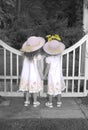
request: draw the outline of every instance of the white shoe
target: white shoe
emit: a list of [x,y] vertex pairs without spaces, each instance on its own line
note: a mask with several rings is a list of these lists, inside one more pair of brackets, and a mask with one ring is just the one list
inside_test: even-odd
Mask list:
[[24,104],[24,106],[28,106],[30,103],[30,101],[25,101]]
[[50,108],[53,108],[53,104],[49,102],[46,102],[45,105],[46,106]]
[[36,101],[37,102],[33,102],[33,107],[36,107],[40,105],[40,102]]
[[57,102],[57,107],[61,107],[62,103],[63,102]]

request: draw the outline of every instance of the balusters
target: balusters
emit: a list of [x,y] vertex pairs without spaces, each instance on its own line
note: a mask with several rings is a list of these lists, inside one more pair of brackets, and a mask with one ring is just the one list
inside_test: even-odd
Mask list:
[[72,73],[72,92],[74,92],[74,80],[75,68],[75,49],[73,52],[73,60]]
[[66,78],[67,76],[66,85],[66,92],[68,92],[68,74],[69,62],[69,53],[67,53],[67,57],[66,60],[67,58],[66,63]]
[[80,92],[80,74],[81,68],[80,70],[81,66],[81,45],[79,48],[79,58],[78,71],[78,92]]
[[6,49],[4,47],[4,92],[6,92]]
[[12,52],[10,52],[10,89],[12,93],[12,84],[13,86],[12,81],[12,76],[13,68],[12,61],[13,55],[12,57]]
[[17,72],[16,71],[17,75],[17,86],[18,84],[19,79],[18,81],[19,77],[19,56],[17,54],[16,58],[16,62],[17,62],[16,66]]

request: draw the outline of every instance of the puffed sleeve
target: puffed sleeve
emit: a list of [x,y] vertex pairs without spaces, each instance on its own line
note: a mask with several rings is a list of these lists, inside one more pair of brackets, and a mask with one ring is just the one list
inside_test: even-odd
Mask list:
[[42,58],[43,57],[39,54],[37,57],[37,60],[41,60]]
[[45,59],[46,63],[50,64],[51,63],[51,59],[52,58],[48,57]]

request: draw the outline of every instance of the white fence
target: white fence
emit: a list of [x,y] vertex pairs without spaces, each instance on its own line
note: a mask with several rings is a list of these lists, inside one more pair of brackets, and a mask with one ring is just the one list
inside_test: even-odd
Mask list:
[[[63,70],[64,79],[66,84],[66,92],[65,90],[62,94],[62,96],[66,97],[66,96],[70,97],[74,97],[87,96],[87,92],[88,76],[88,61],[87,54],[88,38],[88,34],[87,34],[79,41],[74,45],[64,51],[61,57]],[[0,95],[5,96],[23,96],[23,94],[18,92],[19,86],[20,77],[22,66],[23,57],[21,52],[9,46],[2,41],[0,39]],[[42,96],[46,96],[46,82],[45,80],[43,89],[44,88],[42,92],[39,94]]]

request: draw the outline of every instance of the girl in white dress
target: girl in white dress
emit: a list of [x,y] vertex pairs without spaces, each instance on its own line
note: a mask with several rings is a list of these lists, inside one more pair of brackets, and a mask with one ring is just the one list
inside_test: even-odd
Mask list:
[[41,104],[40,103],[40,102],[37,101],[37,97],[38,93],[42,90],[42,79],[41,81],[42,77],[41,64],[41,57],[40,50],[44,44],[45,42],[45,41],[42,37],[38,37],[32,36],[23,44],[21,51],[23,51],[25,56],[24,58],[22,71],[21,75],[20,86],[19,90],[25,92],[26,94],[26,101],[24,102],[24,106],[28,106],[30,104],[29,97],[29,93],[33,94],[33,106],[36,107]]
[[59,42],[57,38],[55,40],[54,35],[52,40],[52,36],[51,38],[44,46],[43,48],[44,50],[48,55],[46,58],[46,60],[45,60],[47,64],[47,66],[45,70],[45,77],[46,77],[48,73],[48,86],[47,93],[49,96],[49,101],[45,104],[46,106],[51,108],[53,107],[53,103],[52,100],[53,96],[57,96],[57,107],[60,107],[62,103],[61,100],[61,94],[62,90],[66,89],[65,88],[65,85],[62,73],[61,59],[61,55],[60,55],[63,51],[65,48],[64,44],[60,42]]

